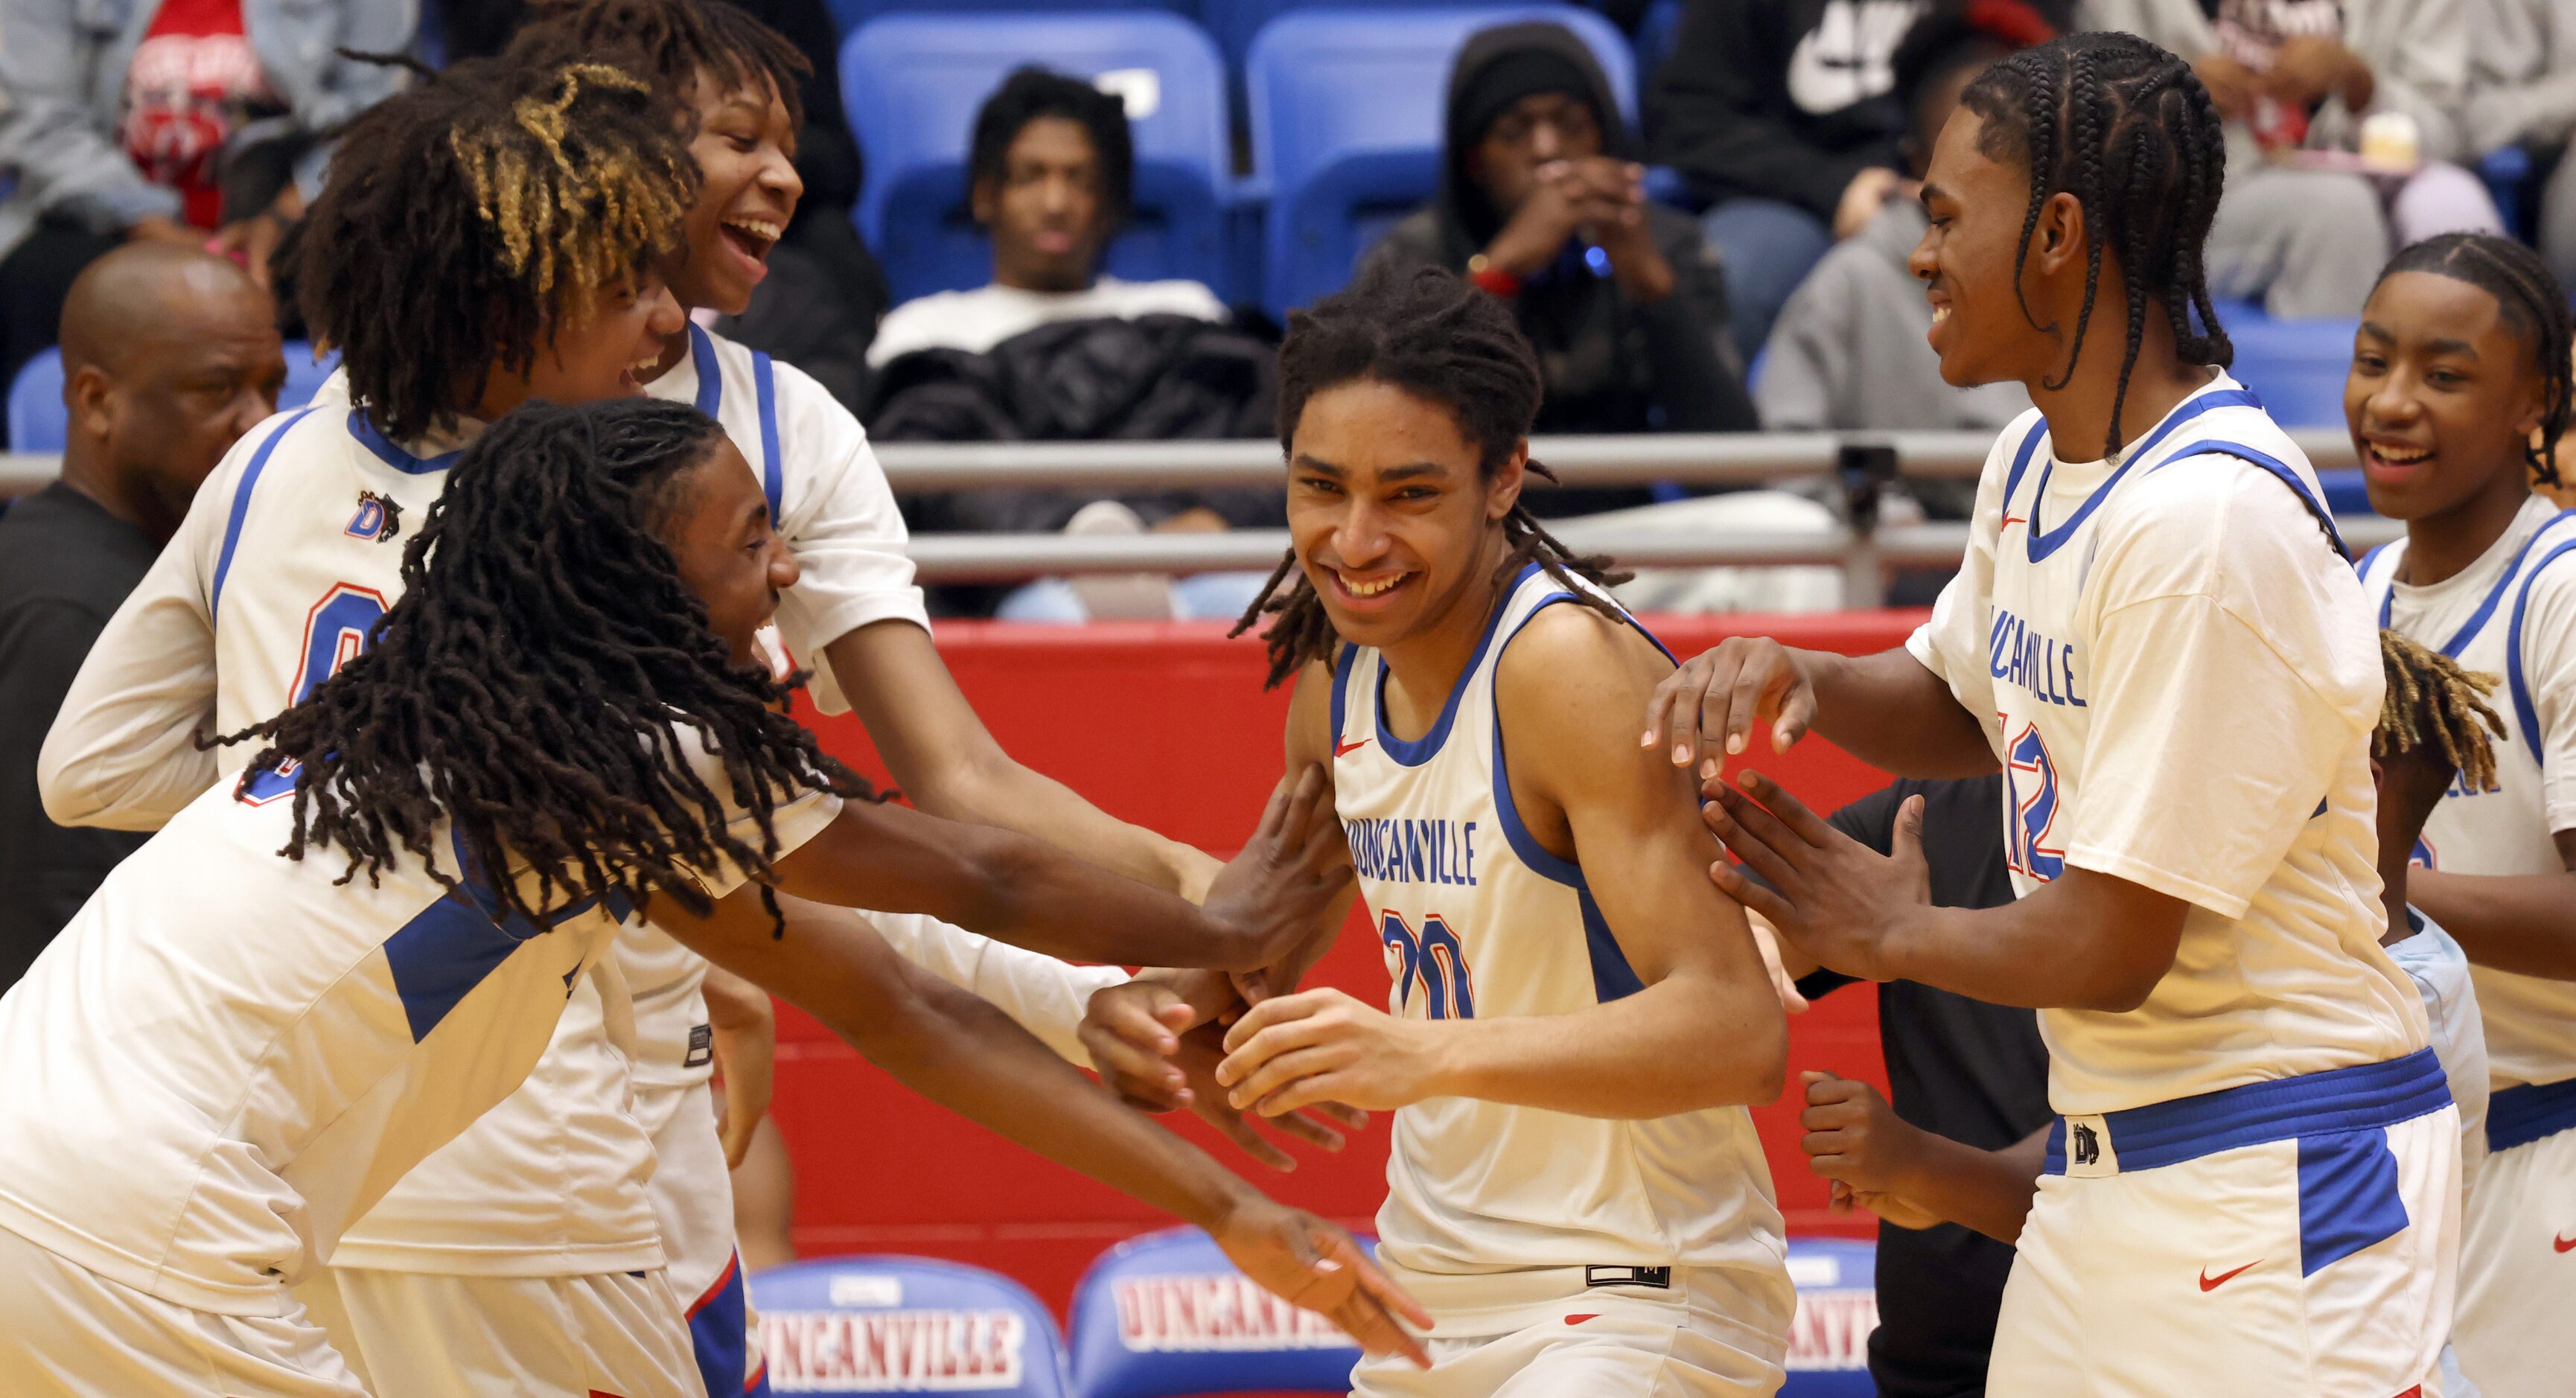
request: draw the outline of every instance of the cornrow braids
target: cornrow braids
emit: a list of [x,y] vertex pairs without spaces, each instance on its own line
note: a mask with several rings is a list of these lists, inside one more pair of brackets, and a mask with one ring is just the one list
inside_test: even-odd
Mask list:
[[2106,246],[2117,255],[2127,304],[2126,339],[2105,451],[2114,454],[2123,444],[2120,407],[2138,358],[2150,303],[2163,313],[2183,362],[2224,367],[2232,362],[2232,346],[2216,317],[2207,284],[2205,246],[2223,183],[2225,155],[2220,119],[2205,88],[2182,59],[2142,39],[2116,32],[2090,30],[2006,55],[1970,84],[1960,101],[1983,121],[1978,147],[1989,159],[2021,161],[2029,169],[2031,193],[2015,263],[2016,294],[2027,323],[2041,330],[2019,281],[2043,207],[2056,193],[2072,193],[2083,207],[2087,262],[2084,294],[2064,371],[2047,389],[2061,388],[2071,379],[2088,331]]
[[[1542,381],[1536,357],[1508,308],[1443,268],[1378,266],[1351,286],[1291,315],[1280,352],[1279,435],[1284,455],[1293,451],[1293,436],[1308,399],[1325,390],[1358,381],[1382,382],[1450,412],[1464,438],[1480,451],[1480,473],[1489,479],[1526,439],[1541,404]],[[1229,635],[1242,635],[1266,614],[1275,617],[1265,635],[1271,665],[1264,688],[1275,687],[1313,661],[1333,662],[1338,635],[1291,547]],[[1494,579],[1499,587],[1534,560],[1586,605],[1624,624],[1634,623],[1596,589],[1628,580],[1606,557],[1574,555],[1518,501],[1500,523],[1509,549]],[[1556,476],[1534,459],[1526,469],[1551,483]]]
[[596,291],[632,279],[674,241],[696,195],[697,177],[676,112],[640,79],[598,62],[540,65],[474,59],[374,106],[344,129],[326,184],[301,228],[295,286],[313,336],[340,349],[353,400],[388,437],[405,441],[447,424],[481,397],[493,366],[524,373],[544,341]]
[[[473,869],[526,869],[533,878],[492,877],[490,893],[506,912],[531,918],[586,898],[622,895],[640,907],[658,892],[702,913],[710,902],[691,871],[730,861],[761,879],[776,848],[771,811],[805,791],[872,794],[782,709],[792,685],[757,665],[736,665],[656,532],[686,501],[687,478],[722,439],[721,428],[686,405],[635,397],[570,408],[535,401],[504,416],[470,446],[403,557],[404,594],[378,625],[366,649],[285,714],[219,741],[267,740],[247,771],[294,775],[294,832],[282,853],[295,860],[324,845],[347,853],[343,884],[363,872],[372,883],[404,850],[422,859],[442,886],[459,887],[431,856],[437,822],[449,820]],[[757,829],[756,845],[729,829],[727,802],[692,766],[686,728],[712,753]]]
[[2497,304],[2500,318],[2529,346],[2544,386],[2544,408],[2539,442],[2525,444],[2525,463],[2541,482],[2554,487],[2562,484],[2555,462],[2555,452],[2576,408],[2576,370],[2571,370],[2571,340],[2576,340],[2576,315],[2571,315],[2567,294],[2536,251],[2511,239],[2480,233],[2445,233],[2400,249],[2380,273],[2379,283],[2399,272],[2429,272],[2469,284],[2489,294]]
[[703,72],[725,92],[769,90],[785,105],[791,130],[803,127],[802,84],[812,71],[811,62],[782,35],[728,0],[560,0],[537,9],[537,18],[514,37],[506,54],[518,62],[553,65],[607,57],[652,82],[660,95],[695,120],[690,100]]
[[2372,755],[2383,759],[2423,747],[2437,747],[2473,791],[2492,787],[2497,769],[2490,734],[2501,736],[2505,731],[2501,718],[2486,700],[2497,682],[2495,675],[2467,670],[2454,659],[2389,628],[2379,632],[2386,686],[2381,718],[2372,735]]

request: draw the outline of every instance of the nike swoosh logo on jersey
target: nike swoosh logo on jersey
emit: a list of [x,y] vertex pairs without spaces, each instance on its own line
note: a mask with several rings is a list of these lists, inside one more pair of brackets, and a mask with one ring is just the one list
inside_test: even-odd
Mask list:
[[2565,1254],[2571,1251],[2576,1251],[2576,1239],[2571,1239],[2563,1236],[2553,1235],[2553,1250],[2559,1254]]
[[1578,1325],[1598,1317],[1599,1313],[1569,1314],[1564,1319],[1569,1326]]
[[2204,1267],[2199,1280],[2200,1289],[2205,1293],[2210,1292],[2260,1263],[2259,1259],[2254,1263],[2249,1263],[2221,1274],[2214,1278],[2209,1275]]
[[1365,745],[1369,740],[1365,738],[1344,742],[1336,740],[1332,754],[1337,758],[1347,754]]
[[2027,524],[2027,517],[2006,515],[2001,522],[1999,529],[2008,529],[2016,524]]

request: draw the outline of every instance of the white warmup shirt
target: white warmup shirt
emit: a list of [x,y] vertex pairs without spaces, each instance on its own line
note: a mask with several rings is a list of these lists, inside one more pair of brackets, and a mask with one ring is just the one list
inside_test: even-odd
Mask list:
[[984,354],[1003,341],[1045,324],[1081,319],[1133,319],[1154,314],[1177,315],[1210,322],[1223,322],[1229,313],[1206,285],[1183,279],[1131,282],[1104,275],[1083,291],[1039,292],[993,284],[971,290],[938,292],[903,303],[885,315],[865,357],[872,367],[881,367],[907,352],[940,348]]
[[[339,883],[348,861],[338,847],[316,846],[299,862],[279,855],[293,826],[292,782],[266,774],[238,796],[232,782],[208,790],[117,869],[0,1007],[0,1225],[106,1278],[182,1306],[229,1315],[285,1315],[293,1308],[287,1288],[329,1257],[342,1230],[412,1166],[512,1091],[544,1051],[571,989],[596,977],[619,918],[591,902],[563,911],[544,928],[497,917],[497,900],[452,896],[408,853],[378,876]],[[776,811],[773,825],[781,852],[794,849],[838,815],[840,799],[814,792]],[[441,868],[477,881],[443,826],[432,842]],[[683,749],[715,791],[731,790],[719,764],[685,740]],[[720,897],[743,882],[732,867],[698,872]],[[736,836],[757,840],[751,817],[735,809]]]
[[[1389,1013],[1414,1020],[1572,1014],[1643,989],[1586,886],[1584,870],[1541,848],[1520,821],[1511,798],[1493,678],[1506,647],[1537,610],[1574,596],[1533,563],[1505,594],[1483,640],[1433,727],[1412,742],[1394,736],[1381,717],[1385,669],[1375,649],[1344,647],[1335,665],[1331,707],[1337,811],[1346,827],[1361,894],[1379,928],[1390,976]],[[1609,1120],[1451,1096],[1427,1100],[1396,1111],[1387,1200],[1378,1216],[1381,1256],[1414,1273],[1464,1274],[1609,1265],[1723,1267],[1778,1274],[1784,1242],[1764,1157],[1745,1108],[1723,1107],[1646,1120]]]
[[[2360,573],[2369,604],[2385,625],[2501,681],[2494,706],[2506,720],[2507,732],[2492,739],[2497,772],[2493,787],[2472,792],[2458,779],[2429,817],[2415,859],[2443,872],[2490,876],[2560,874],[2564,869],[2553,832],[2576,827],[2576,565],[2558,559],[2576,545],[2576,521],[2536,494],[2526,502],[2508,529],[2481,557],[2450,579],[2423,587],[2397,582],[2408,544],[2400,538],[2363,558]],[[2486,1029],[2489,1064],[2495,1088],[2552,1083],[2576,1077],[2576,984],[2480,967],[2471,971]]]
[[[272,419],[243,438],[202,488],[177,537],[94,645],[48,739],[39,774],[55,815],[123,828],[154,828],[176,806],[251,755],[244,747],[197,753],[192,740],[213,708],[216,732],[233,732],[280,711],[358,649],[371,622],[398,593],[401,547],[426,514],[475,423],[455,437],[398,446],[348,409],[344,376],[335,374],[310,409]],[[650,1128],[628,1100],[628,1085],[679,1087],[707,1078],[701,962],[660,933],[633,926],[618,941],[634,1002],[634,1062],[610,1043],[608,1019],[628,1011],[579,992],[550,1051],[519,1094],[393,1191],[342,1243],[341,1265],[485,1275],[582,1275],[658,1267],[665,1261],[644,1186],[654,1167]],[[927,623],[891,492],[856,420],[808,376],[692,327],[692,353],[652,389],[711,411],[761,479],[803,573],[780,603],[779,626],[800,660],[817,668],[816,700],[844,709],[821,656],[824,643],[877,620]],[[996,1002],[1075,1007],[1117,973],[1078,969],[1010,947],[968,948],[945,959],[973,967]],[[895,923],[899,952],[967,933],[940,924]],[[1036,1029],[1058,1046],[1071,1042],[1070,1024]]]
[[2383,950],[2367,740],[2379,717],[2383,680],[2376,635],[2352,571],[2305,502],[2318,493],[2304,456],[2243,388],[2222,374],[2112,460],[2059,461],[2035,410],[2005,429],[1985,467],[1965,564],[1907,646],[1973,714],[1996,716],[1987,734],[2006,770],[2004,822],[2015,887],[2024,896],[2071,866],[2113,875],[2190,903],[2173,966],[2135,1011],[2041,1010],[2054,1108],[2064,1115],[2104,1113],[2271,1079],[2398,1058],[2427,1046],[2426,1015],[2413,987]]

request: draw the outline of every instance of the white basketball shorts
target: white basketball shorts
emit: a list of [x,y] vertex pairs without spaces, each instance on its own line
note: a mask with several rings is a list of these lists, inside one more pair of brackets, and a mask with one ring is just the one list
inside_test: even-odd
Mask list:
[[2399,1060],[2249,1085],[2138,1109],[2060,1120],[2004,1296],[1988,1381],[1992,1393],[2070,1398],[2165,1398],[2182,1394],[2257,1394],[2278,1398],[2443,1398],[2439,1355],[2451,1326],[2459,1231],[2459,1123],[2440,1066],[2429,1049]]
[[2453,1334],[2464,1374],[2495,1398],[2566,1391],[2576,1383],[2576,1081],[2502,1089],[2491,1095],[2487,1125],[2489,1155],[2466,1202],[2459,1310]]

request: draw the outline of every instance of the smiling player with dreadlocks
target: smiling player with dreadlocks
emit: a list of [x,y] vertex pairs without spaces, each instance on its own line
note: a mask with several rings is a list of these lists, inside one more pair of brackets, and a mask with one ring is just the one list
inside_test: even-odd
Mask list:
[[[2201,258],[2225,163],[2218,114],[2186,63],[2131,35],[2087,32],[2003,58],[1972,84],[1937,141],[1922,196],[1931,224],[1911,260],[1935,310],[1929,339],[1951,384],[2019,380],[2037,408],[2004,431],[1987,463],[1963,570],[1906,648],[1855,658],[1733,640],[1682,668],[1647,708],[1645,742],[1706,778],[1707,823],[1769,886],[1722,860],[1710,874],[1827,967],[1867,980],[1909,979],[1989,1002],[2039,1008],[2058,1122],[2005,1295],[1988,1384],[2005,1394],[2436,1392],[2457,1251],[2458,1122],[2415,990],[2382,948],[2367,740],[2384,687],[2369,613],[2301,452],[2223,368],[2231,351],[2211,312]],[[1861,848],[1757,774],[1722,784],[1716,764],[1759,732],[1780,751],[1811,727],[1868,762],[1907,776],[1960,776],[2004,768],[2006,841],[2019,901],[1979,912],[1927,906],[1918,844],[1901,816],[1893,858]]]
[[[1050,1156],[1208,1229],[1253,1280],[1332,1317],[1373,1349],[1407,1348],[1389,1309],[1408,1307],[1338,1228],[1274,1203],[1119,1105],[980,1000],[908,970],[856,917],[779,895],[931,913],[1064,955],[1140,953],[1246,969],[1275,960],[1342,890],[1341,842],[1316,771],[1274,795],[1260,828],[1199,909],[1020,836],[953,824],[876,800],[781,709],[789,691],[760,664],[755,635],[797,570],[745,465],[715,425],[684,406],[641,401],[521,409],[480,437],[403,554],[404,591],[370,647],[291,710],[228,740],[255,751],[241,779],[202,794],[115,874],[0,1007],[0,1041],[17,1071],[0,1084],[0,1388],[10,1393],[362,1398],[367,1393],[289,1293],[387,1185],[507,1094],[538,1059],[574,985],[606,972],[619,921],[634,908],[737,974],[781,989],[914,1088]],[[484,1374],[472,1392],[704,1394],[685,1369],[646,1383],[596,1370],[532,1383]],[[647,1273],[627,1299],[641,1303],[661,1282]]]
[[[1326,1100],[1397,1112],[1379,1258],[1435,1315],[1429,1371],[1370,1359],[1353,1373],[1358,1394],[1619,1393],[1769,1394],[1779,1383],[1791,1303],[1776,1205],[1744,1105],[1776,1096],[1784,1073],[1785,1021],[1737,906],[1701,875],[1713,848],[1692,820],[1689,780],[1604,731],[1642,703],[1671,660],[1607,595],[1597,561],[1573,557],[1525,511],[1529,432],[1542,392],[1537,362],[1504,305],[1447,272],[1388,268],[1292,317],[1281,355],[1280,420],[1293,551],[1273,577],[1269,642],[1273,682],[1295,680],[1285,745],[1290,769],[1329,762],[1335,798],[1392,982],[1384,1011],[1330,989],[1265,998],[1230,1028],[1219,1076],[1236,1106],[1274,1115]],[[1086,1037],[1095,1062],[1135,1100],[1167,1105],[1157,1047],[1226,1006],[1176,1003],[1165,988],[1141,984],[1095,995]],[[1317,955],[1347,913],[1345,899],[1318,928]]]
[[2486,1143],[2493,1150],[2467,1194],[2457,1338],[2468,1378],[2495,1394],[2538,1393],[2564,1385],[2576,1324],[2576,1293],[2564,1285],[2567,1244],[2576,1241],[2576,711],[2576,567],[2576,522],[2531,490],[2534,478],[2556,485],[2552,461],[2571,414],[2569,313],[2565,293],[2531,249],[2498,237],[2453,233],[2405,248],[2388,264],[2362,312],[2345,406],[2375,511],[2406,522],[2407,535],[2362,560],[2363,587],[2385,624],[2467,667],[2505,678],[2499,705],[2513,717],[2486,772],[2463,771],[2425,822],[2409,896],[2464,947],[2473,970],[2494,1089]]

